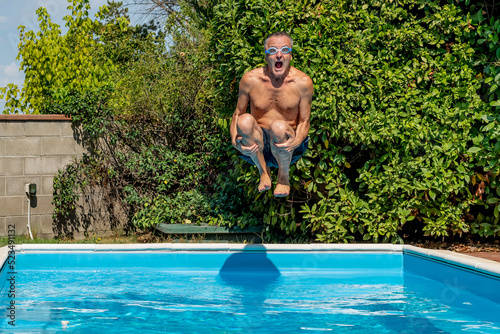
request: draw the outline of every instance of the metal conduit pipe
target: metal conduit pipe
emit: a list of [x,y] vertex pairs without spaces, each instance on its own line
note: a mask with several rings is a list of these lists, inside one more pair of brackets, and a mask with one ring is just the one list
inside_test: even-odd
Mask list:
[[29,233],[31,240],[33,240],[33,238],[31,228],[31,197],[35,195],[36,195],[36,184],[32,183],[25,185],[25,191],[27,196],[28,208],[28,225],[27,225]]

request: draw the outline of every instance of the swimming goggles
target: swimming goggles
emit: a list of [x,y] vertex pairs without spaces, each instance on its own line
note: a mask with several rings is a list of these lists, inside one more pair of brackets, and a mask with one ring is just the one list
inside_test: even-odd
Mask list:
[[282,49],[275,48],[277,47],[272,47],[267,50],[265,50],[265,54],[269,54],[273,55],[280,51],[284,54],[288,54],[288,53],[292,52],[292,48],[287,46],[284,46],[280,48]]

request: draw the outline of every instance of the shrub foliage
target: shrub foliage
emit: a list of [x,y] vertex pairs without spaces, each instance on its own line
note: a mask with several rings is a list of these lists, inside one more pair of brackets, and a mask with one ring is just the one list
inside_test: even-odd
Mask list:
[[[59,113],[70,115],[81,131],[80,136],[90,149],[87,155],[58,173],[54,182],[54,218],[56,231],[62,234],[69,234],[81,227],[85,230],[93,219],[92,212],[105,210],[112,226],[120,226],[119,216],[126,216],[125,230],[150,229],[160,222],[171,223],[255,224],[256,220],[246,209],[241,210],[243,200],[234,195],[230,201],[225,201],[223,177],[218,181],[218,171],[224,167],[225,153],[222,149],[223,135],[219,128],[220,120],[205,98],[205,85],[210,69],[206,61],[206,51],[201,34],[170,26],[171,45],[168,52],[162,42],[162,32],[154,33],[155,25],[122,28],[115,22],[122,22],[124,18],[119,5],[107,4],[112,6],[97,38],[102,42],[96,51],[100,61],[114,64],[106,85],[99,85],[83,92],[64,87],[47,99],[43,113]],[[103,200],[95,204],[96,194]],[[221,196],[212,196],[217,190]]]
[[[281,30],[289,32],[294,39],[293,64],[313,78],[315,91],[312,114],[310,149],[298,163],[293,173],[292,193],[288,201],[255,194],[255,208],[273,225],[289,234],[299,231],[315,234],[320,241],[335,242],[357,239],[400,243],[405,235],[443,237],[471,233],[483,236],[499,236],[499,230],[498,152],[499,115],[495,96],[483,97],[477,92],[487,84],[490,93],[497,90],[497,64],[490,61],[498,56],[498,21],[482,19],[482,8],[471,8],[467,4],[454,1],[296,1],[265,2],[253,0],[220,1],[212,12],[210,41],[214,66],[213,76],[216,99],[222,114],[231,114],[237,98],[237,84],[245,71],[264,64],[263,41],[268,33]],[[238,164],[244,186],[256,189],[256,173],[249,166]],[[479,9],[479,14],[468,12]]]

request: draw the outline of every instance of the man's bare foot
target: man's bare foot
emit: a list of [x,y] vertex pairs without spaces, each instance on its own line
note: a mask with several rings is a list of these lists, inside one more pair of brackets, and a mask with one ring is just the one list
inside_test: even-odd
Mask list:
[[270,170],[268,166],[266,172],[261,174],[260,181],[258,188],[259,192],[262,192],[267,190],[271,188],[272,182],[270,176]]
[[279,197],[284,197],[288,196],[290,191],[290,187],[289,184],[286,184],[278,183],[274,191],[274,196]]
[[274,196],[277,197],[284,197],[288,196],[290,192],[290,188],[289,179],[288,169],[284,171],[280,168],[278,174],[276,187],[274,191]]

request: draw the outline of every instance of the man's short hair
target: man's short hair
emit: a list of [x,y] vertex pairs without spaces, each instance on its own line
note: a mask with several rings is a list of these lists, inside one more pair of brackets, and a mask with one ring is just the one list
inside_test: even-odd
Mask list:
[[268,40],[272,37],[278,37],[285,36],[289,38],[291,43],[290,47],[293,48],[293,40],[291,36],[287,33],[282,31],[278,32],[275,32],[271,34],[268,36],[267,37],[264,42],[264,51],[266,48],[266,44],[267,46]]

